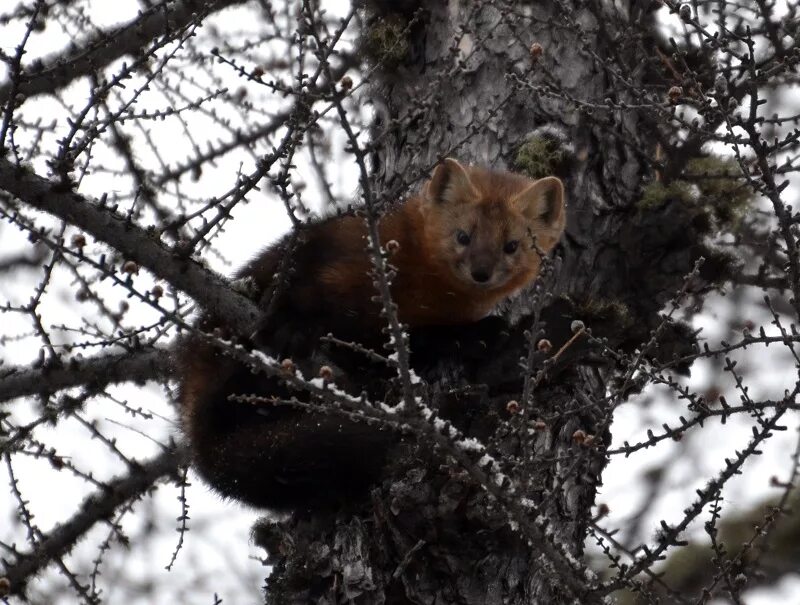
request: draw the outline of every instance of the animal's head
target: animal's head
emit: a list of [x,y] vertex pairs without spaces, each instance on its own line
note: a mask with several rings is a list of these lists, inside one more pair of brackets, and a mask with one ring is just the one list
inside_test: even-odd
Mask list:
[[560,179],[552,176],[535,180],[516,174],[463,166],[455,160],[449,158],[436,167],[422,194],[422,206],[425,218],[425,235],[429,246],[437,251],[456,277],[467,285],[490,290],[520,288],[538,275],[542,256],[553,248],[562,234],[565,224],[564,188]]

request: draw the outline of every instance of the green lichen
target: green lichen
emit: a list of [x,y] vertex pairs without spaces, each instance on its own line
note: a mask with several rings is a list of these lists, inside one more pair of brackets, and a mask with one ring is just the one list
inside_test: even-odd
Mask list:
[[668,202],[680,202],[695,210],[694,223],[699,232],[708,233],[715,227],[719,230],[734,230],[754,198],[752,190],[739,176],[740,172],[736,159],[711,155],[706,157],[692,159],[688,162],[682,178],[666,183],[659,181],[650,183],[643,188],[642,197],[636,206],[642,211],[652,210]]
[[518,170],[532,178],[536,179],[551,175],[557,171],[557,167],[565,160],[565,152],[558,142],[552,139],[543,137],[532,137],[518,149],[515,158],[515,165]]
[[398,15],[391,15],[384,17],[379,17],[372,24],[366,28],[362,38],[362,50],[373,63],[379,64],[384,68],[394,68],[403,62],[408,54],[410,46],[408,38],[409,34],[407,21]]
[[588,319],[592,323],[602,322],[613,327],[614,331],[621,331],[627,329],[632,325],[633,321],[629,308],[622,302],[616,299],[590,298],[592,299],[584,299],[578,302],[575,307],[577,317]]
[[645,186],[643,190],[642,197],[638,204],[639,209],[644,210],[650,210],[656,208],[669,201],[680,201],[688,204],[693,202],[695,197],[692,188],[691,184],[681,180],[677,180],[665,185],[662,181],[655,181]]
[[713,215],[721,227],[735,227],[754,198],[752,189],[740,178],[741,172],[735,158],[724,158],[714,155],[689,161],[685,177],[695,183],[700,193],[700,198],[703,204]]

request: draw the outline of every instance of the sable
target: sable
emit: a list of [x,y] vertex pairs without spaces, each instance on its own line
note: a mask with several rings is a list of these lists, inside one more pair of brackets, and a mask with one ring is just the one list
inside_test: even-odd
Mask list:
[[[538,276],[542,258],[557,242],[565,226],[564,188],[556,176],[533,180],[520,175],[464,165],[447,158],[434,172],[422,190],[380,220],[380,239],[396,272],[390,291],[400,320],[412,328],[472,324],[487,316],[498,303],[519,290]],[[271,509],[296,509],[352,500],[379,477],[391,445],[399,437],[390,431],[330,414],[311,414],[281,405],[254,405],[231,399],[231,395],[254,395],[284,399],[294,395],[276,380],[253,375],[249,370],[198,338],[189,338],[181,355],[181,401],[183,421],[197,470],[220,494]],[[263,313],[248,347],[257,346],[276,358],[308,359],[320,350],[319,338],[329,332],[340,339],[380,348],[383,340],[381,310],[372,281],[365,221],[354,213],[321,220],[271,246],[238,272],[238,278],[252,278]],[[199,326],[205,331],[216,329],[227,336],[223,320],[207,316]],[[352,379],[368,360],[353,360],[354,354],[344,363]]]

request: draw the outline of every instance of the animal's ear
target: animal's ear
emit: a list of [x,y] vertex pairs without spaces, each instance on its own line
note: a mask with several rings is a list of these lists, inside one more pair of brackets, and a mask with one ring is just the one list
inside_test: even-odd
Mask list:
[[476,198],[479,194],[471,181],[465,167],[456,160],[451,158],[446,158],[443,162],[437,165],[425,189],[425,197],[427,202],[433,204],[437,203],[458,202],[468,201]]
[[511,203],[530,221],[533,232],[537,237],[537,245],[545,251],[549,251],[556,244],[564,229],[566,221],[564,185],[558,177],[549,176],[535,181],[529,186],[511,199]]

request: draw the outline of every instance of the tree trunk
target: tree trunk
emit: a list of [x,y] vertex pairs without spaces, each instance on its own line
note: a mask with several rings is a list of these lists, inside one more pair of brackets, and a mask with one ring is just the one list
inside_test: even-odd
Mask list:
[[[364,38],[381,36],[390,25],[407,24],[403,57],[385,56],[370,98],[377,108],[373,179],[386,202],[396,199],[397,193],[416,186],[442,156],[452,156],[467,162],[537,172],[524,159],[544,145],[554,156],[534,159],[565,178],[568,191],[568,229],[559,253],[564,258],[552,290],[582,302],[554,315],[544,334],[559,346],[568,340],[572,319],[586,319],[589,308],[623,307],[628,322],[652,327],[660,301],[640,301],[642,270],[638,273],[621,238],[646,167],[623,141],[641,137],[636,113],[591,119],[566,100],[570,97],[600,101],[608,87],[605,66],[586,50],[602,48],[603,42],[595,11],[578,2],[513,3],[432,2],[394,14],[390,4],[370,7]],[[269,603],[344,602],[371,603],[539,603],[592,602],[599,597],[578,593],[564,581],[569,572],[531,545],[510,524],[493,498],[435,452],[425,455],[411,446],[395,453],[386,480],[373,491],[371,503],[361,510],[308,518],[297,515],[283,524],[263,523],[257,533],[260,543],[279,555],[268,586]],[[605,462],[610,403],[604,400],[606,371],[574,362],[523,401],[521,370],[515,362],[528,353],[522,330],[533,327],[537,295],[519,297],[504,314],[517,322],[510,340],[490,339],[479,372],[459,358],[442,358],[424,370],[431,398],[466,384],[484,384],[488,388],[477,406],[478,415],[502,418],[509,400],[522,401],[521,429],[542,418],[530,448],[517,471],[526,473],[524,496],[535,503],[531,515],[548,527],[552,542],[577,559],[582,555],[595,494]],[[523,448],[520,430],[506,434],[508,449]],[[642,229],[629,229],[626,236],[634,247],[646,239]],[[680,276],[691,268],[688,257],[671,271]]]

